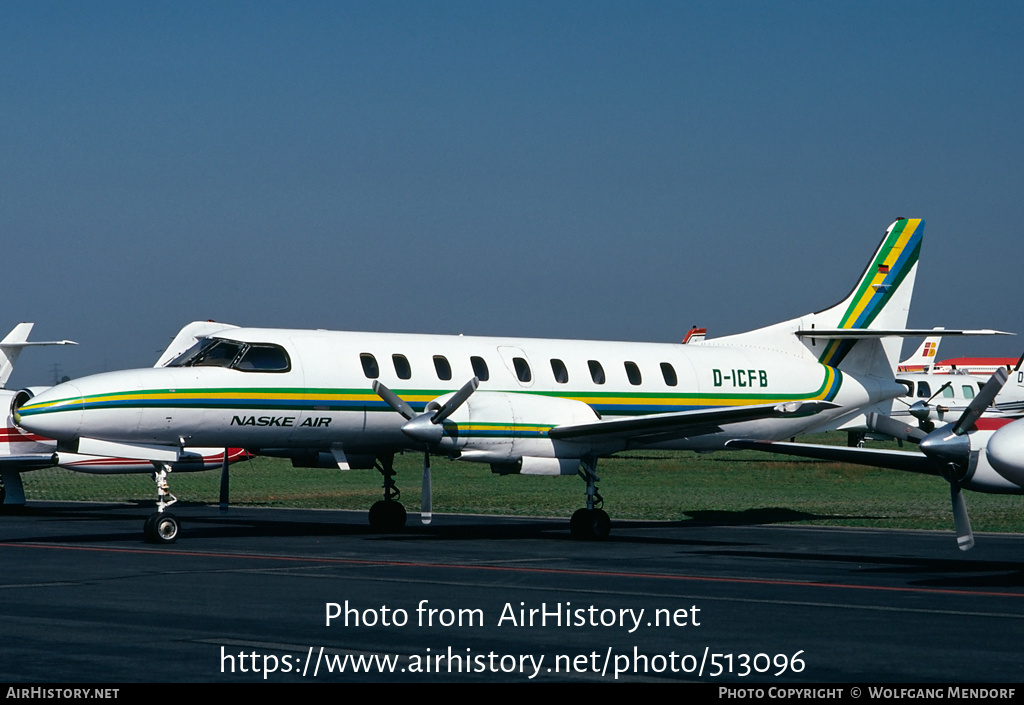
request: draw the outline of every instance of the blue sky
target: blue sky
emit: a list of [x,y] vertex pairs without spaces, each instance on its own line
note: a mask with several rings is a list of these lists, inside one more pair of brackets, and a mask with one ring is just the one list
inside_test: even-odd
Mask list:
[[[1024,4],[1005,2],[374,2],[0,2],[0,188],[8,329],[22,319],[36,322],[35,339],[74,338],[79,347],[27,350],[10,385],[49,384],[55,369],[70,376],[151,364],[181,326],[198,318],[258,326],[675,341],[694,323],[724,336],[829,306],[847,294],[886,228],[897,216],[924,217],[927,225],[910,325],[991,328],[1024,333],[1019,307],[1024,141]],[[965,354],[1019,355],[1024,338],[944,342],[940,357]]]

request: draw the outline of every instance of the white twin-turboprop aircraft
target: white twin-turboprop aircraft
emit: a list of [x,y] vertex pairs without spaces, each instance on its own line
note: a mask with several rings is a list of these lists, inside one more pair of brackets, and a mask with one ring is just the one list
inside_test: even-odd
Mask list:
[[[139,458],[157,463],[158,511],[145,523],[147,539],[161,543],[176,539],[179,521],[167,511],[166,474],[185,446],[241,446],[252,452],[293,457],[300,463],[335,463],[342,468],[376,468],[384,477],[384,497],[370,509],[370,524],[383,530],[405,525],[405,510],[396,499],[393,454],[413,450],[425,453],[421,520],[430,522],[430,453],[490,465],[493,472],[550,475],[579,474],[586,482],[586,507],[575,512],[569,526],[574,537],[604,537],[611,525],[597,490],[597,459],[631,448],[717,450],[733,439],[774,440],[836,427],[867,411],[885,412],[905,388],[893,381],[902,337],[931,335],[934,331],[905,329],[924,227],[923,220],[899,218],[890,227],[851,294],[835,306],[751,332],[689,344],[670,344],[243,328],[208,322],[186,326],[158,367],[100,374],[64,383],[34,396],[14,411],[21,427],[60,441],[59,451]],[[943,335],[995,332],[944,330]]]

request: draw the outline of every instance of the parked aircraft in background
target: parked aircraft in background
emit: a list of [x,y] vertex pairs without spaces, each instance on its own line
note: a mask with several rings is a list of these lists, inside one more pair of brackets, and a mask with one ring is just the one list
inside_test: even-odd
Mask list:
[[12,373],[15,364],[22,350],[27,347],[40,346],[67,345],[78,345],[73,341],[68,340],[52,341],[27,341],[35,323],[23,322],[16,325],[0,343],[0,388],[5,388]]
[[[986,384],[988,378],[966,375],[939,375],[920,373],[901,373],[895,380],[906,387],[908,393],[896,398],[890,417],[902,423],[917,424],[925,433],[934,430],[937,424],[941,425],[959,417]],[[984,418],[1019,418],[1019,413],[1013,411],[1022,401],[1008,396],[1004,404],[999,403],[1006,393],[1014,391],[1004,386],[1003,391],[982,414]]]
[[903,373],[927,373],[931,371],[941,338],[937,335],[933,335],[925,338],[920,347],[916,350],[914,354],[899,364],[896,372]]
[[893,419],[876,419],[875,423],[893,437],[920,442],[920,452],[857,448],[781,442],[769,442],[745,439],[730,441],[728,447],[859,464],[940,476],[949,483],[958,547],[966,551],[975,545],[962,489],[1003,494],[1024,494],[1024,419],[996,418],[983,418],[984,413],[1007,380],[1007,370],[999,368],[956,420],[928,433],[911,424],[903,424]]
[[899,364],[898,372],[920,372],[941,375],[957,374],[981,376],[987,378],[999,368],[1010,370],[1015,368],[1019,359],[1011,357],[959,357],[936,361],[937,354],[941,337],[937,335],[928,337],[913,355]]
[[[888,412],[892,399],[906,391],[893,380],[901,336],[921,336],[932,332],[905,329],[924,226],[923,220],[900,218],[891,225],[852,293],[833,307],[746,333],[684,345],[672,344],[239,328],[207,323],[190,325],[175,339],[178,347],[195,337],[195,344],[163,367],[115,372],[82,378],[52,388],[17,406],[15,419],[27,430],[59,439],[61,451],[140,458],[169,466],[181,458],[182,446],[244,447],[252,452],[295,457],[306,463],[330,462],[342,468],[376,468],[384,477],[384,497],[370,509],[370,524],[384,530],[403,526],[406,514],[397,497],[393,460],[395,453],[414,450],[424,453],[421,519],[430,521],[430,454],[486,464],[497,474],[580,475],[586,483],[586,507],[576,511],[569,525],[574,537],[604,537],[611,526],[597,489],[597,458],[634,448],[714,450],[737,438],[775,440],[827,427],[868,411]],[[158,510],[145,524],[147,539],[168,542],[177,536],[178,520],[165,509],[166,472],[157,472]],[[943,331],[945,336],[995,331]]]
[[[151,462],[135,459],[76,454],[61,452],[58,457],[56,441],[22,429],[15,424],[9,410],[46,388],[36,388],[18,391],[3,388],[10,376],[19,354],[25,347],[44,345],[74,345],[74,341],[27,341],[34,323],[19,323],[0,343],[0,408],[8,410],[6,422],[0,432],[0,506],[8,508],[24,505],[26,501],[21,473],[56,465],[79,472],[97,474],[153,473],[155,469]],[[225,464],[225,450],[216,448],[191,448],[184,451],[178,461],[171,466],[174,471],[182,472],[222,468]],[[238,447],[227,450],[227,464],[248,457],[247,453]]]

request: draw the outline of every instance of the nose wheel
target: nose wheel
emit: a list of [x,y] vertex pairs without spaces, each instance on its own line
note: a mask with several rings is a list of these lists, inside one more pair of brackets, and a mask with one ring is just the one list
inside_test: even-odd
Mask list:
[[180,530],[180,523],[176,516],[165,510],[178,500],[169,490],[167,478],[172,469],[169,464],[164,463],[158,466],[157,470],[153,473],[153,479],[157,488],[157,511],[144,521],[144,537],[147,542],[158,544],[171,544],[177,540]]
[[144,535],[147,541],[151,543],[162,544],[170,544],[176,542],[180,529],[180,523],[176,516],[168,512],[157,512],[147,518],[144,524]]

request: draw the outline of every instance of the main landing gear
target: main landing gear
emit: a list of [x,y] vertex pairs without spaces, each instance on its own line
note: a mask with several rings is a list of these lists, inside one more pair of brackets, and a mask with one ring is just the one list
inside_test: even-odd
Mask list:
[[398,531],[405,527],[407,517],[405,508],[399,501],[400,494],[394,478],[396,474],[393,468],[394,454],[380,456],[374,466],[383,475],[383,499],[376,502],[371,506],[369,513],[369,521],[371,528],[377,531],[390,533]]
[[145,520],[144,527],[144,536],[147,542],[161,544],[169,544],[176,542],[180,529],[180,523],[176,516],[165,510],[177,501],[176,497],[168,491],[167,475],[172,470],[169,464],[163,463],[152,475],[157,488],[157,511]]
[[601,480],[596,474],[596,458],[583,458],[578,473],[587,484],[587,506],[576,511],[570,521],[570,533],[573,538],[579,540],[601,540],[607,538],[610,533],[610,519],[607,513],[602,509],[603,499],[597,490],[597,482]]

